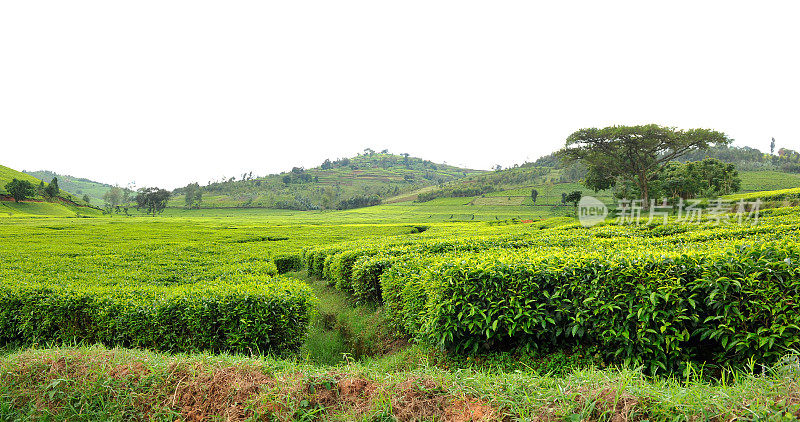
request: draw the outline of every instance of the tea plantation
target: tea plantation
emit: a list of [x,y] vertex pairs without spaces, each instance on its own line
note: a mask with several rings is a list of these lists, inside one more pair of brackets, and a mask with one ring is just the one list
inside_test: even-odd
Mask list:
[[[619,225],[610,221],[585,229],[571,217],[530,218],[525,224],[505,207],[485,207],[474,221],[419,217],[442,205],[404,203],[349,211],[308,213],[279,210],[169,210],[161,217],[122,216],[83,218],[6,217],[0,224],[0,340],[7,351],[0,360],[0,414],[35,418],[110,419],[165,417],[191,420],[197,409],[181,385],[193,381],[200,392],[215,388],[218,379],[270,378],[251,391],[232,379],[222,388],[226,398],[248,391],[247,400],[204,411],[209,417],[245,407],[246,420],[375,420],[374,414],[399,415],[408,393],[442,400],[438,421],[466,401],[486,414],[483,420],[538,420],[527,415],[609,420],[622,414],[669,421],[678,416],[792,415],[797,386],[794,351],[800,349],[800,212],[791,203],[794,191],[765,193],[776,207],[760,211],[758,224],[729,215],[718,225],[715,219],[664,224]],[[346,395],[353,383],[376,386],[355,398]],[[340,398],[336,405],[323,401],[326,391]],[[129,374],[123,384],[116,384],[118,370]],[[147,412],[135,410],[142,399]]]

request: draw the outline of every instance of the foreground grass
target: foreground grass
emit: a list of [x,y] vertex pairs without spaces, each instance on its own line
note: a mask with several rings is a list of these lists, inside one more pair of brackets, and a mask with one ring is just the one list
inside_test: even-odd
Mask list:
[[307,362],[314,365],[334,365],[351,361],[388,354],[408,344],[404,339],[394,337],[385,318],[382,308],[374,304],[358,304],[350,297],[328,285],[327,282],[306,276],[305,270],[288,274],[292,277],[303,280],[311,286],[317,299],[317,311],[305,343],[298,354]]
[[521,370],[504,372],[469,369],[444,369],[430,364],[431,352],[415,346],[388,357],[334,366],[313,366],[293,361],[225,355],[169,355],[143,351],[92,346],[21,350],[0,356],[0,417],[4,420],[275,420],[524,420],[792,420],[800,415],[800,391],[797,361],[788,362],[761,374],[734,373],[714,382],[700,381],[700,374],[668,379],[648,379],[639,371],[628,369],[584,369],[557,376]]

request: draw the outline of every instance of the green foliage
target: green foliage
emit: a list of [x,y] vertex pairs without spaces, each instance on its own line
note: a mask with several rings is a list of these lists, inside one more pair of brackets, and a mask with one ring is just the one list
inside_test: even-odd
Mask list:
[[23,180],[30,182],[32,184],[37,185],[41,183],[41,180],[22,172],[17,171],[8,167],[0,165],[0,195],[7,195],[8,193],[4,188],[6,184],[10,182],[14,179]]
[[[789,350],[798,347],[800,331],[797,304],[800,297],[795,280],[800,274],[797,265],[786,264],[800,258],[797,249],[782,245],[757,247],[710,257],[691,256],[598,258],[550,257],[533,262],[512,260],[500,262],[483,259],[443,263],[432,272],[427,286],[430,299],[421,334],[442,347],[463,351],[501,348],[510,342],[536,348],[564,348],[575,344],[592,345],[609,361],[643,364],[652,372],[678,369],[679,364],[689,361],[742,365],[749,359],[766,363],[775,362]],[[772,272],[758,272],[766,265]]]
[[301,282],[289,279],[273,279],[239,284],[184,285],[175,287],[147,286],[59,286],[44,284],[0,285],[0,340],[2,344],[82,341],[113,346],[135,347],[169,351],[201,351],[251,353],[280,353],[295,349],[302,343],[313,309],[313,297],[309,287]]
[[41,180],[50,180],[57,178],[61,192],[69,192],[79,197],[86,195],[90,196],[90,201],[84,201],[88,203],[93,202],[101,205],[103,195],[113,186],[83,178],[76,177],[44,170],[38,171],[30,171],[25,173]]
[[681,163],[677,162],[672,162],[667,165],[654,183],[654,194],[666,197],[688,199],[698,197],[712,198],[737,192],[741,187],[741,180],[734,164],[726,164],[716,159],[708,158],[702,161]]
[[[538,230],[515,235],[444,238],[386,239],[369,244],[361,243],[306,251],[325,262],[339,262],[343,256],[361,255],[351,269],[350,289],[343,289],[363,301],[382,301],[393,328],[445,349],[471,353],[519,347],[543,351],[587,347],[607,361],[643,365],[652,373],[681,369],[689,361],[740,366],[749,360],[770,364],[800,343],[800,318],[798,314],[800,299],[800,250],[796,246],[800,219],[792,208],[766,211],[758,226],[671,223],[664,226],[600,226],[588,230],[576,225],[531,227]],[[332,276],[323,271],[322,278]]]
[[34,185],[30,182],[26,180],[19,180],[15,178],[4,186],[5,189],[13,198],[15,202],[20,202],[36,194],[36,189]]
[[477,196],[492,192],[496,190],[496,188],[490,185],[484,185],[482,186],[471,187],[467,186],[461,187],[457,186],[437,189],[429,192],[420,193],[417,198],[417,202],[426,202],[437,198],[454,197],[470,197]]
[[169,206],[182,207],[187,205],[186,194],[202,192],[203,207],[256,207],[298,210],[351,209],[379,204],[389,198],[430,186],[438,185],[480,172],[432,162],[409,156],[375,152],[354,157],[334,160],[326,159],[320,167],[305,169],[298,166],[284,173],[255,177],[251,173],[242,175],[239,179],[233,177],[215,181],[209,181],[207,185],[194,190],[183,188],[177,189]]
[[154,216],[159,213],[163,212],[171,195],[170,192],[160,188],[154,187],[150,188],[143,188],[139,189],[135,199],[137,205],[137,209],[144,209],[148,213]]
[[123,193],[122,189],[116,186],[112,186],[102,197],[107,210],[112,211],[116,209],[122,203]]
[[60,193],[60,189],[58,183],[58,179],[54,176],[51,181],[44,190],[45,197],[46,196],[50,198],[54,198],[58,197]]
[[582,196],[582,192],[580,191],[574,191],[567,194],[564,197],[564,202],[574,204],[572,205],[577,207],[577,206],[580,201]]
[[723,133],[706,129],[676,130],[678,129],[651,124],[634,126],[613,126],[600,129],[592,128],[578,130],[568,137],[566,147],[557,153],[567,162],[580,162],[585,165],[591,177],[586,178],[587,187],[596,190],[606,189],[614,184],[611,178],[618,178],[636,185],[644,202],[648,203],[650,196],[650,183],[654,178],[669,162],[694,150],[705,149],[713,145],[727,145],[732,141]]
[[338,204],[337,209],[342,210],[358,208],[373,206],[381,204],[381,198],[377,195],[364,195],[362,196],[355,196],[342,201]]
[[299,271],[303,268],[303,262],[301,254],[291,254],[289,255],[283,255],[275,257],[274,260],[275,266],[276,264],[278,274],[284,274],[288,272]]
[[393,256],[381,255],[374,256],[370,255],[362,255],[358,261],[356,261],[352,268],[352,278],[351,282],[353,295],[358,300],[362,302],[381,302],[381,287],[380,282],[382,273],[393,264],[396,260]]
[[[408,231],[407,226],[329,226],[324,231],[315,226],[270,226],[267,234],[263,223],[206,220],[131,218],[87,219],[23,218],[4,219],[0,233],[0,295],[3,299],[0,305],[0,343],[41,344],[81,341],[176,351],[210,350],[243,353],[281,353],[303,343],[308,326],[307,313],[314,308],[313,297],[304,282],[282,277],[276,278],[278,270],[299,269],[300,251],[305,246],[330,243],[346,238],[400,234]],[[240,241],[258,237],[291,239],[277,242],[266,240]]]
[[202,189],[197,182],[188,185],[181,190],[184,196],[184,202],[186,208],[199,208],[202,203],[202,197],[203,193]]
[[760,200],[767,203],[772,202],[786,202],[795,203],[800,201],[800,188],[792,188],[790,189],[784,189],[769,191],[755,192],[743,194],[731,195],[725,196],[726,199],[734,201],[753,201]]

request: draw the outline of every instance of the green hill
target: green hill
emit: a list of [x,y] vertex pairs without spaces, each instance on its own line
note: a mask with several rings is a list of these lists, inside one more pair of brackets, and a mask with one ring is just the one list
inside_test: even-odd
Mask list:
[[[328,160],[318,167],[307,169],[296,167],[287,172],[260,177],[244,174],[240,179],[232,178],[197,188],[202,192],[202,201],[194,206],[205,208],[248,207],[301,210],[346,209],[378,204],[389,198],[415,191],[426,187],[441,185],[482,171],[461,168],[408,156],[385,153],[367,153],[356,157],[339,159],[334,161]],[[192,189],[188,186],[175,191],[169,206],[186,207],[186,193]]]
[[37,185],[40,183],[40,179],[4,166],[0,164],[0,195],[9,195],[4,186],[15,178],[19,180],[26,180],[30,182],[35,185]]
[[63,189],[57,198],[48,200],[39,195],[28,200],[18,203],[14,202],[5,189],[5,185],[14,179],[26,180],[37,186],[40,184],[40,179],[28,174],[0,165],[0,217],[19,216],[55,216],[60,217],[93,216],[101,214],[99,210],[89,207],[81,200]]
[[[585,195],[591,195],[609,204],[614,203],[614,192],[610,190],[594,192],[584,186],[581,182],[585,173],[579,165],[563,166],[550,155],[533,163],[529,163],[502,170],[471,175],[443,185],[418,191],[413,195],[407,194],[388,199],[385,203],[395,203],[413,201],[420,203],[455,205],[455,201],[462,205],[501,207],[522,207],[534,205],[531,195],[533,188],[539,192],[535,205],[540,207],[555,207],[561,205],[562,194],[568,194],[574,191],[581,191]],[[777,170],[773,167],[766,167],[760,170],[740,170],[741,188],[738,193],[746,193],[796,188],[800,187],[800,174]],[[759,168],[754,166],[727,160],[746,169]]]
[[45,170],[27,171],[25,173],[47,183],[55,177],[57,177],[60,188],[80,198],[87,194],[90,199],[90,204],[98,206],[102,205],[103,201],[102,197],[112,186],[108,184],[101,183],[84,178],[80,178],[68,175],[58,174],[54,172]]

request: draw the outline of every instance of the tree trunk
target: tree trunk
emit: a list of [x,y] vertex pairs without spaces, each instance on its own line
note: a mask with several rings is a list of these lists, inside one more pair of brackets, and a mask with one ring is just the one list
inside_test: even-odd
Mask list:
[[643,173],[639,173],[639,185],[640,191],[642,195],[642,210],[649,211],[649,187],[647,181],[646,175]]

